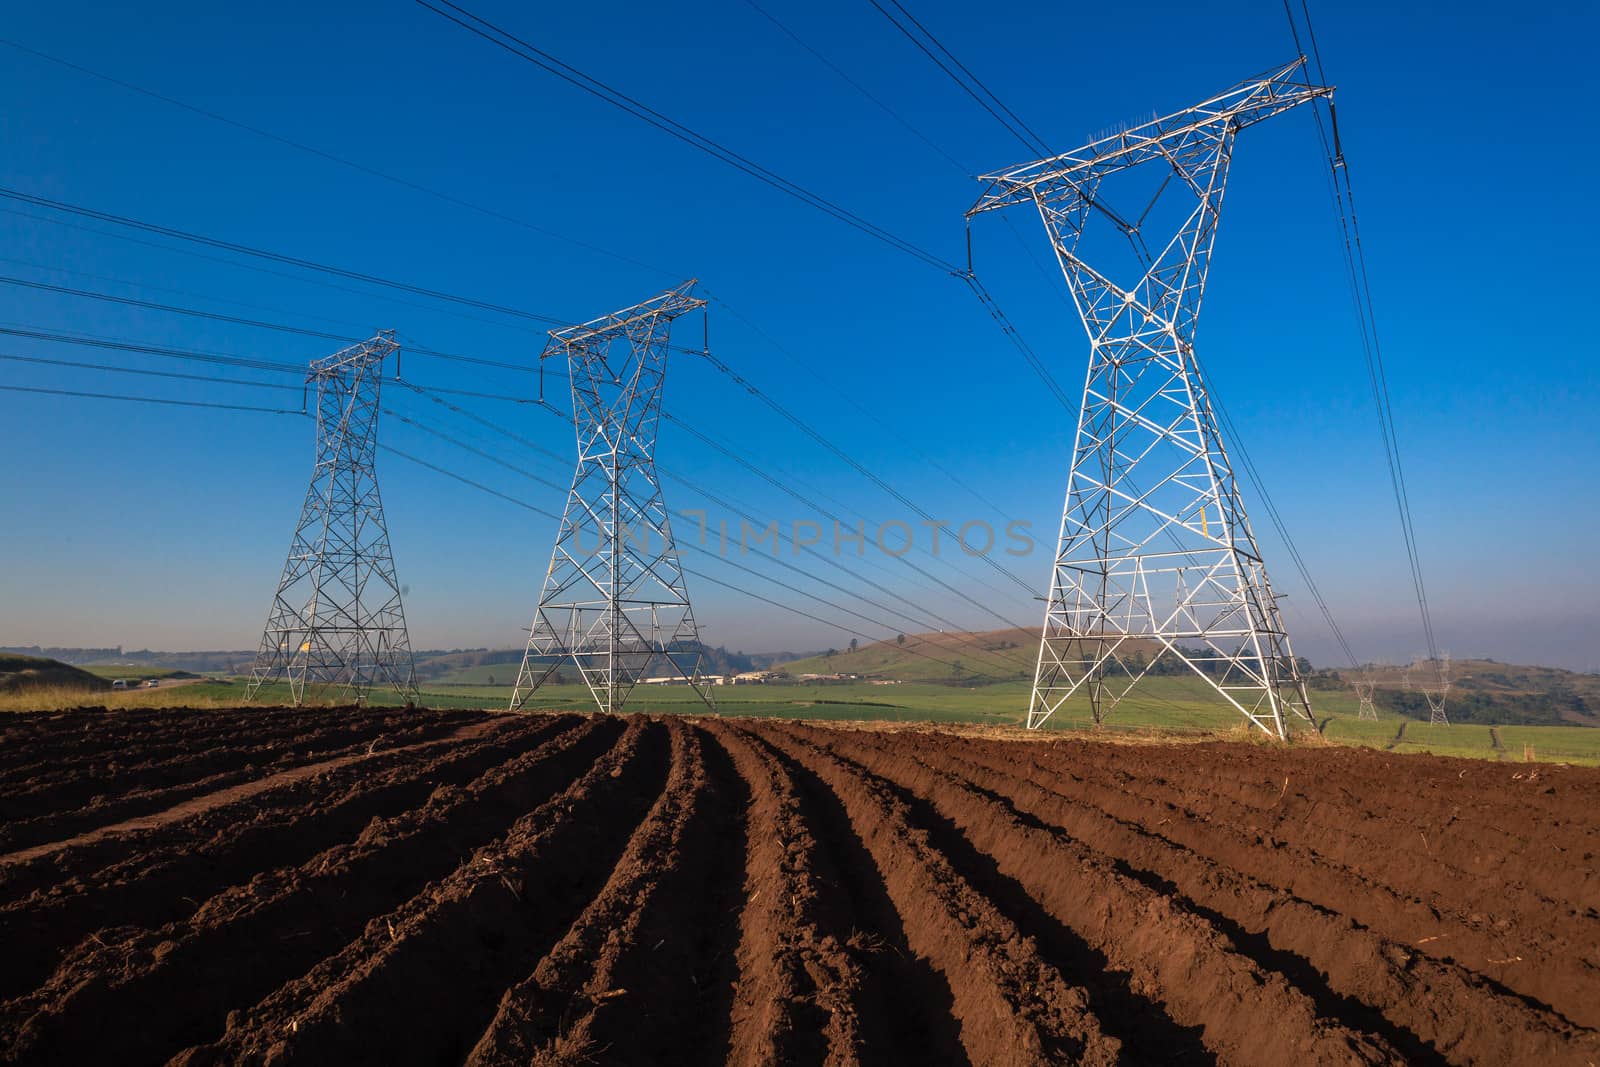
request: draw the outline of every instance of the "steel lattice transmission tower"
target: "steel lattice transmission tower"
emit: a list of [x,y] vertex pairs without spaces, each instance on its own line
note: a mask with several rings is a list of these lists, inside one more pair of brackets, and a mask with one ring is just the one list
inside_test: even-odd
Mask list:
[[1041,216],[1088,334],[1089,361],[1028,721],[1035,729],[1083,689],[1098,723],[1163,656],[1181,659],[1259,729],[1284,738],[1286,710],[1311,720],[1309,701],[1239,490],[1193,343],[1235,138],[1240,130],[1332,92],[1297,79],[1303,59],[1177,113],[1107,136],[1072,152],[982,177],[989,186],[967,216],[1017,205],[1033,204]]
[[1359,705],[1357,721],[1378,721],[1375,704],[1376,676],[1373,666],[1369,664],[1359,668],[1352,684],[1358,697]]
[[1419,685],[1430,711],[1429,725],[1450,725],[1445,706],[1450,684],[1450,660],[1447,652],[1429,660],[1428,665],[1431,676],[1430,682]]
[[304,703],[308,690],[343,690],[360,702],[373,685],[389,685],[408,701],[417,698],[413,660],[375,470],[382,365],[399,348],[390,329],[312,364],[306,383],[316,389],[317,442],[315,468],[251,674],[246,699],[253,699],[264,681],[286,675],[296,704]]
[[634,686],[655,666],[688,683],[713,711],[716,706],[701,671],[702,648],[654,462],[671,325],[677,317],[706,305],[691,295],[693,280],[651,299],[578,326],[553,331],[540,360],[565,355],[569,371],[578,454],[577,465],[510,706],[518,710],[565,659],[573,661],[603,713],[620,710]]

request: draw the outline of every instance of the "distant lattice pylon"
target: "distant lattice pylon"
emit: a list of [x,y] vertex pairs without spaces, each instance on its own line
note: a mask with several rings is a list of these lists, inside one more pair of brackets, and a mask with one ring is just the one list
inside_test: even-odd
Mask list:
[[660,405],[672,320],[706,304],[691,295],[693,281],[646,301],[579,326],[553,331],[541,358],[566,357],[579,458],[510,705],[518,710],[565,660],[573,662],[602,712],[619,711],[636,685],[653,675],[687,683],[713,711],[715,705],[702,671],[702,647],[653,457],[661,415]]
[[382,364],[400,348],[388,329],[363,342],[312,363],[306,383],[316,390],[317,438],[315,467],[254,664],[245,698],[253,699],[267,680],[286,676],[295,704],[303,704],[308,693],[341,692],[360,703],[374,685],[388,685],[408,701],[416,699],[415,670],[375,470]]
[[1376,675],[1373,666],[1369,664],[1359,668],[1352,682],[1359,700],[1358,721],[1378,721],[1375,705]]
[[989,187],[967,216],[1018,205],[1034,207],[1043,222],[1088,336],[1089,359],[1027,725],[1036,729],[1082,691],[1097,723],[1164,657],[1184,664],[1254,725],[1282,739],[1290,713],[1314,722],[1301,667],[1294,655],[1195,351],[1194,340],[1236,136],[1240,130],[1332,92],[1302,80],[1302,59],[1190,108],[1105,137],[1074,151],[985,176]]
[[1450,658],[1448,653],[1441,653],[1438,657],[1430,659],[1425,669],[1426,680],[1420,686],[1430,712],[1429,725],[1450,725],[1445,706],[1450,684]]

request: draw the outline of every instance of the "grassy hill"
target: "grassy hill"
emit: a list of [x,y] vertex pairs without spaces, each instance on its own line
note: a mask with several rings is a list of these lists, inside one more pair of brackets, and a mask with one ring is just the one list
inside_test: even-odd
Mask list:
[[146,679],[190,679],[198,677],[195,673],[180,669],[146,665],[110,664],[84,664],[81,670],[106,680],[124,679],[142,681]]
[[[869,680],[885,680],[931,682],[969,686],[1033,680],[1038,657],[1039,633],[1036,629],[1008,629],[995,631],[906,634],[903,638],[864,645],[854,651],[844,649],[780,665],[791,674],[854,674]],[[1150,657],[1158,646],[1148,641],[1129,641],[1124,647],[1127,654]]]
[[53,659],[5,653],[0,653],[0,693],[12,693],[44,688],[59,688],[85,691],[106,690],[110,688],[110,682],[91,673]]
[[932,633],[903,635],[904,641],[892,640],[864,645],[853,651],[846,649],[781,664],[778,668],[792,674],[854,674],[870,680],[891,680],[907,682],[937,682],[976,685],[1032,679],[1037,656],[1038,634],[1018,629],[976,633]]
[[[1488,659],[1463,659],[1450,661],[1450,692],[1445,706],[1452,722],[1488,724],[1505,723],[1600,726],[1600,676],[1541,666],[1507,664]],[[1428,719],[1428,709],[1419,687],[1434,680],[1428,663],[1407,666],[1381,665],[1374,669],[1378,705],[1410,718]]]
[[[865,680],[927,683],[971,687],[1033,680],[1039,637],[1037,631],[1012,629],[977,633],[925,633],[793,661],[781,667],[792,675],[856,675]],[[1580,674],[1555,668],[1506,664],[1483,659],[1451,662],[1451,692],[1446,707],[1453,723],[1485,725],[1564,725],[1600,726],[1600,675]],[[1429,712],[1418,685],[1423,679],[1425,665],[1411,668],[1409,686],[1405,667],[1378,667],[1376,703],[1388,718],[1428,720]],[[1160,682],[1169,699],[1207,704],[1217,699],[1202,680],[1181,670],[1175,674],[1145,678],[1140,689]],[[1328,707],[1344,713],[1344,698],[1350,691],[1338,672],[1320,672],[1311,679],[1319,715]],[[1149,659],[1156,649],[1152,642],[1128,642],[1125,654]],[[1349,710],[1352,719],[1356,705],[1352,699]]]

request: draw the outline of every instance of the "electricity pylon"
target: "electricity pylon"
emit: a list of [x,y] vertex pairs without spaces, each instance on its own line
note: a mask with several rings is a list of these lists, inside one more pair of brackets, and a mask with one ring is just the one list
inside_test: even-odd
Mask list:
[[1377,721],[1375,702],[1376,676],[1373,664],[1359,667],[1352,683],[1358,697],[1359,705],[1357,721]]
[[[671,322],[684,313],[705,307],[705,301],[691,296],[693,280],[651,299],[578,326],[553,331],[540,359],[565,355],[569,371],[578,462],[510,706],[519,710],[565,659],[573,660],[603,714],[620,710],[634,687],[654,664],[689,685],[713,711],[716,707],[701,670],[702,648],[654,462]],[[596,536],[592,545],[585,545],[586,528]]]
[[1430,711],[1429,725],[1450,725],[1445,707],[1446,699],[1450,686],[1450,661],[1448,653],[1444,653],[1429,661],[1429,680],[1419,686]]
[[[1027,725],[1035,729],[1084,688],[1097,724],[1164,655],[1183,661],[1255,726],[1278,738],[1286,737],[1285,710],[1312,721],[1309,699],[1237,485],[1193,343],[1235,137],[1240,130],[1332,92],[1296,79],[1304,58],[1178,113],[1100,139],[1074,151],[985,176],[988,188],[967,216],[1027,203],[1038,209],[1089,337],[1089,362]],[[1112,203],[1118,182],[1138,186],[1138,212],[1124,215]],[[1173,235],[1153,253],[1145,232]]]
[[392,330],[382,330],[368,340],[311,363],[306,385],[316,388],[317,441],[315,467],[253,668],[245,699],[253,699],[264,681],[286,674],[296,706],[304,703],[308,689],[343,690],[360,703],[374,684],[387,684],[408,701],[416,700],[415,670],[375,470],[381,374],[384,360],[399,350]]

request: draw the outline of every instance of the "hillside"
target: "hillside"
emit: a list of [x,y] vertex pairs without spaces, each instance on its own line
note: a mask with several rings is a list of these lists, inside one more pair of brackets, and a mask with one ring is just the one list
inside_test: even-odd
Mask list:
[[78,690],[104,690],[110,688],[110,682],[93,674],[50,658],[0,653],[0,693],[18,692],[29,689],[56,687]]
[[[1454,723],[1503,723],[1600,725],[1600,676],[1540,666],[1507,664],[1488,659],[1451,660],[1447,712]],[[1377,704],[1412,718],[1427,719],[1428,712],[1419,685],[1431,680],[1426,663],[1407,668],[1384,665],[1375,669],[1379,687],[1376,697]]]
[[816,674],[853,674],[869,680],[881,680],[958,683],[968,685],[1032,679],[1036,663],[1039,634],[1030,630],[1015,629],[976,633],[931,633],[903,635],[898,639],[862,645],[856,650],[840,649],[778,665],[791,675]]
[[[522,648],[493,650],[484,649],[448,652],[417,652],[416,670],[419,681],[451,685],[509,684],[516,678],[524,653]],[[796,653],[747,653],[719,647],[704,647],[702,673],[724,675],[769,668],[775,663],[798,658]]]
[[[1039,640],[1037,631],[1013,629],[987,632],[909,634],[900,639],[866,644],[853,651],[842,649],[780,665],[791,675],[856,675],[868,681],[924,682],[968,686],[1032,680]],[[1600,726],[1600,675],[1576,673],[1555,668],[1507,664],[1482,659],[1452,661],[1448,712],[1455,723]],[[1405,667],[1378,667],[1376,703],[1382,711],[1426,722],[1429,710],[1417,687],[1423,668],[1413,668],[1408,686]],[[1309,679],[1314,689],[1348,694],[1348,672],[1316,671]],[[1148,659],[1155,649],[1150,642],[1129,642],[1126,657]],[[1191,676],[1179,663],[1163,661],[1151,675]],[[1195,678],[1194,696],[1205,697],[1204,683]]]

